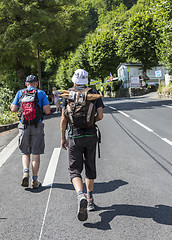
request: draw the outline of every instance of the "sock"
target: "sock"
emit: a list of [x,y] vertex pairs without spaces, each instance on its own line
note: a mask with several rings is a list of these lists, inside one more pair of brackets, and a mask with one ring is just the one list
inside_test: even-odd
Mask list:
[[23,168],[23,173],[28,172],[29,174],[29,168],[25,168],[24,170]]
[[32,176],[33,181],[37,181],[38,177],[39,176]]
[[91,199],[93,196],[93,191],[89,191],[91,192],[87,192],[87,199]]
[[77,196],[81,195],[82,193],[83,195],[83,191],[81,190],[80,190],[77,192]]

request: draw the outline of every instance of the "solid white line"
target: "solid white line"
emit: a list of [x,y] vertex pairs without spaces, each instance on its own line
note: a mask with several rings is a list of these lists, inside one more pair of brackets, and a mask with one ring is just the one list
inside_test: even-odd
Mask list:
[[134,119],[131,120],[135,122],[136,122],[136,123],[144,128],[150,132],[152,132],[154,131],[140,122]]
[[50,200],[50,196],[51,196],[52,189],[55,173],[57,166],[57,164],[58,162],[61,149],[62,148],[55,148],[51,157],[47,170],[42,186],[44,187],[47,186],[51,186],[47,202],[45,211],[44,215],[41,229],[40,233],[39,240],[41,240],[42,235],[44,226],[47,213]]
[[45,211],[42,225],[40,234],[39,239],[40,240],[41,240],[42,235],[45,222],[46,215],[48,210],[49,203],[52,190],[52,185],[49,192],[49,194],[46,207]]
[[62,148],[55,148],[51,157],[47,170],[42,186],[49,186],[53,184],[55,173],[57,166],[57,164],[58,162],[61,149]]
[[18,135],[0,152],[0,167],[2,166],[11,155],[16,149],[18,145]]

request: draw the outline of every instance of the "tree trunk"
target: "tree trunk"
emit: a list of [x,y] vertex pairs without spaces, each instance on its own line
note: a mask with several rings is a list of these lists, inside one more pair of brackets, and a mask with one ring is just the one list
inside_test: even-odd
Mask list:
[[25,84],[24,85],[25,81],[25,72],[24,67],[23,67],[21,62],[18,62],[17,66],[18,64],[16,71],[20,85],[21,88],[24,88]]
[[104,83],[104,77],[101,76],[102,83]]
[[144,76],[146,76],[146,71],[147,73],[146,69],[147,70],[143,64],[142,63],[143,75]]

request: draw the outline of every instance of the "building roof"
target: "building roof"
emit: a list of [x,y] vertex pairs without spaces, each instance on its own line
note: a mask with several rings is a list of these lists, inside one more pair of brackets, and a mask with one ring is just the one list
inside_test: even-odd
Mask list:
[[[120,63],[117,68],[118,70],[122,65],[127,66],[134,66],[141,67],[142,65],[142,63]],[[164,64],[160,63],[156,66],[154,67],[163,67],[163,65]]]
[[143,65],[140,63],[120,63],[118,67],[116,68],[119,69],[122,65],[127,66],[137,66],[141,67]]

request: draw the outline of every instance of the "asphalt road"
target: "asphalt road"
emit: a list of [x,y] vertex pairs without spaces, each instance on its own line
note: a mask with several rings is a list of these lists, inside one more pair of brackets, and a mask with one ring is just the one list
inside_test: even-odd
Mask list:
[[171,122],[172,116],[172,100],[159,100],[148,96],[138,97],[127,99],[104,99],[105,106],[104,111],[104,120],[98,123],[102,135],[101,152],[101,158],[97,160],[97,170],[98,176],[95,183],[95,195],[96,211],[89,213],[87,222],[79,222],[76,217],[77,207],[77,201],[76,194],[70,182],[68,171],[67,151],[60,149],[60,132],[59,128],[60,120],[60,114],[48,116],[44,121],[45,125],[45,131],[46,147],[45,154],[41,156],[41,165],[39,173],[39,178],[43,185],[39,190],[34,190],[30,188],[24,188],[20,187],[22,174],[21,156],[18,148],[12,147],[8,147],[8,142],[17,135],[17,130],[14,130],[7,134],[0,135],[0,141],[1,153],[7,149],[11,154],[0,168],[0,239],[5,240],[52,240],[78,240],[82,239],[91,240],[110,239],[119,240],[172,240],[172,132]]

